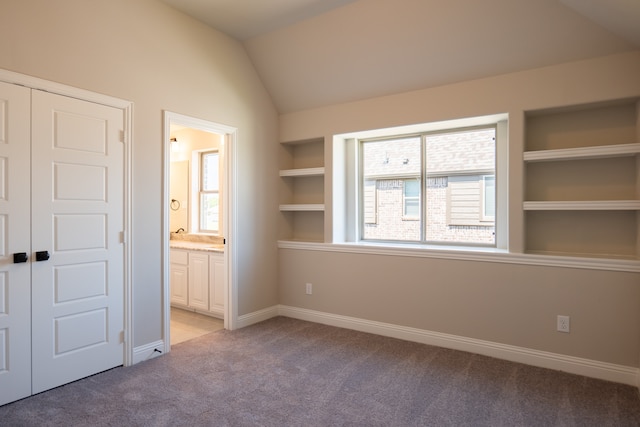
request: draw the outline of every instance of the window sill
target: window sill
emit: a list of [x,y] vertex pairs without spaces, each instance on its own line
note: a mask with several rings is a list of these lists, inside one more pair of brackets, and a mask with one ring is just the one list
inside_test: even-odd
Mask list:
[[287,249],[362,254],[415,257],[420,258],[447,259],[464,261],[489,262],[556,267],[640,273],[640,260],[625,260],[601,258],[545,255],[522,253],[512,253],[504,249],[481,247],[455,247],[428,245],[408,245],[370,242],[324,243],[292,241],[278,241],[278,248]]

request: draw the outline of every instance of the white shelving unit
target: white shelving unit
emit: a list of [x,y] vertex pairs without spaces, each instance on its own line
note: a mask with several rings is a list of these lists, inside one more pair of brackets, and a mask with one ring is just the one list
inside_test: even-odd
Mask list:
[[281,143],[280,171],[279,175],[281,179],[280,202],[281,222],[279,228],[280,240],[316,242],[324,242],[324,178],[325,174],[324,161],[324,137],[308,140]]
[[525,215],[525,250],[531,253],[636,260],[640,259],[640,101],[628,100],[531,112],[526,113],[526,151],[522,154],[525,165],[525,200],[523,204]]

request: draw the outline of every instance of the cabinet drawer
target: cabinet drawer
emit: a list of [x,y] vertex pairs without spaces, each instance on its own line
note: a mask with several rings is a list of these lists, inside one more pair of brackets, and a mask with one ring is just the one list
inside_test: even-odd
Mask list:
[[188,263],[188,252],[186,251],[172,249],[171,251],[170,249],[170,263],[177,264],[187,265]]

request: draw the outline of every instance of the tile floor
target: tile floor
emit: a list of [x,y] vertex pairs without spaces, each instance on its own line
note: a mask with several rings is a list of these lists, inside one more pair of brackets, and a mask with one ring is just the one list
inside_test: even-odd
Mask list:
[[171,339],[171,346],[200,336],[224,328],[224,323],[222,319],[212,317],[173,307],[171,309],[170,335]]

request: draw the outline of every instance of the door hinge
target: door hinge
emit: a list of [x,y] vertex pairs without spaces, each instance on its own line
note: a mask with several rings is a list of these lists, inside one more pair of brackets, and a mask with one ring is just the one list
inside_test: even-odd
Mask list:
[[125,244],[126,242],[126,233],[123,231],[121,231],[120,234],[120,243]]
[[125,143],[125,132],[124,130],[120,130],[120,141],[121,143]]
[[120,339],[120,343],[125,343],[125,333],[123,329],[122,331],[120,331],[119,335]]

